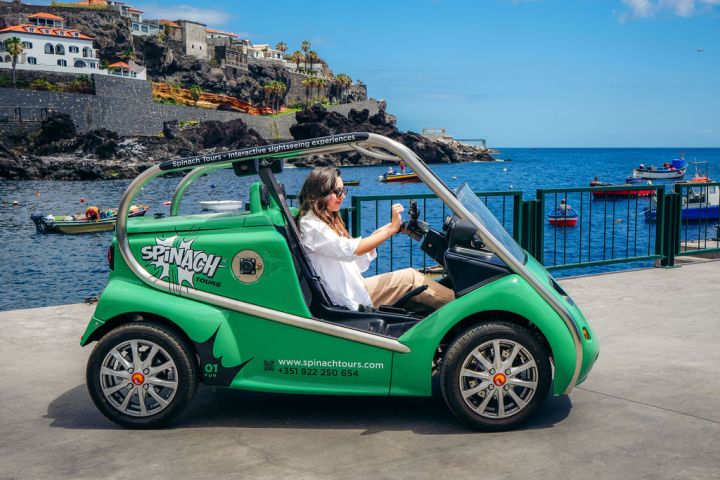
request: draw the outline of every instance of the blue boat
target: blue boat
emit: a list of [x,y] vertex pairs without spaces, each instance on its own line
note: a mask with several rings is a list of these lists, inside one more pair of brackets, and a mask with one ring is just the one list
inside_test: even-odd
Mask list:
[[[681,209],[681,218],[682,222],[686,222],[716,220],[720,219],[720,188],[716,185],[705,184],[708,182],[706,176],[699,179],[683,183],[690,185],[681,197],[682,206]],[[651,206],[644,211],[646,221],[653,222],[656,220],[656,200],[653,198]]]

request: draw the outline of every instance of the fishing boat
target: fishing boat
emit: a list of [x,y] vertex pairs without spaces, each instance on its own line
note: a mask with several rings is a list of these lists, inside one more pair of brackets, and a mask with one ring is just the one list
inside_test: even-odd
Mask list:
[[[681,201],[681,221],[686,222],[716,220],[720,219],[720,189],[716,183],[712,182],[706,174],[702,174],[696,171],[695,177],[689,181],[677,182],[676,185],[681,185],[687,187],[683,189],[680,197]],[[654,222],[656,219],[656,197],[653,197],[650,207],[643,212],[647,222]]]
[[571,227],[576,226],[579,216],[575,210],[568,206],[556,208],[550,212],[547,217],[550,225],[561,227]]
[[408,173],[399,173],[401,174],[391,173],[387,172],[378,178],[379,182],[388,183],[419,183],[420,180],[416,173],[412,172]]
[[359,186],[360,184],[360,180],[358,179],[351,179],[347,180],[343,180],[343,184],[346,186]]
[[[106,232],[114,230],[117,217],[117,209],[111,209],[99,210],[97,207],[89,207],[86,211],[84,215],[79,214],[75,215],[48,215],[38,212],[31,214],[31,218],[36,227],[36,232],[44,234],[50,233],[73,234]],[[135,217],[144,216],[150,207],[146,205],[137,206],[133,205],[130,209],[129,217]]]
[[648,167],[641,163],[637,168],[633,169],[632,177],[644,179],[678,179],[683,177],[687,169],[687,162],[682,154],[680,158],[674,159],[670,162],[665,162],[662,167],[652,165]]
[[[602,189],[592,190],[592,194],[594,198],[608,198],[647,197],[653,194],[654,190],[650,188],[645,189],[633,188],[632,185],[627,183],[623,185],[614,184],[597,180],[592,180],[589,185],[591,187],[614,187],[627,186],[627,189],[612,189],[604,190]],[[648,180],[647,185],[652,185]]]
[[200,201],[199,203],[202,209],[208,211],[232,211],[239,210],[243,208],[243,200],[214,200],[212,201]]

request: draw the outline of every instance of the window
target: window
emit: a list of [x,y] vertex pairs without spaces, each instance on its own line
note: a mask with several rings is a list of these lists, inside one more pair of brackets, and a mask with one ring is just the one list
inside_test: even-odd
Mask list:
[[134,23],[132,25],[132,30],[136,31],[139,30],[138,25]]
[[37,59],[34,57],[28,57],[27,60],[29,64],[37,65]]
[[5,58],[5,62],[12,62],[12,59],[10,55],[6,55]]
[[23,44],[24,49],[32,49],[33,46],[31,42],[25,41],[21,43]]
[[73,36],[75,37],[79,37],[79,32],[73,32]]
[[69,52],[72,53],[78,53],[79,51],[79,47],[75,46],[69,46],[68,49]]
[[2,56],[0,56],[0,63],[3,63],[4,61]]
[[5,52],[6,50],[5,46],[3,41],[0,41],[0,52]]
[[53,54],[55,53],[53,44],[48,43],[46,44],[45,45],[44,50],[46,54]]
[[66,60],[62,59],[58,59],[60,60],[57,60],[57,65],[60,66],[66,67],[67,65],[67,64]]
[[79,68],[86,68],[87,66],[85,62],[81,60],[78,60],[74,62],[74,67]]
[[33,31],[34,33],[35,28],[33,27],[27,27],[27,31],[32,33]]
[[142,32],[147,32],[149,31],[148,26],[144,25],[142,25],[141,28]]
[[63,55],[65,54],[65,50],[63,45],[59,44],[55,46],[55,54],[58,55]]
[[90,68],[96,68],[97,66],[96,62],[90,62]]
[[86,58],[91,58],[93,57],[92,53],[92,49],[88,47],[84,47],[83,50],[83,57]]

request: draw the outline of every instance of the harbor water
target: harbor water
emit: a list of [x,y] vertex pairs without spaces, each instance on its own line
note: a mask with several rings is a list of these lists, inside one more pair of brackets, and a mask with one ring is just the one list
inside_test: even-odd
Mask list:
[[[38,235],[29,216],[34,212],[69,214],[82,212],[90,205],[106,208],[116,207],[130,180],[68,182],[62,181],[16,181],[0,180],[0,289],[0,311],[80,302],[89,297],[99,295],[107,281],[109,271],[106,254],[113,232],[78,235]],[[679,149],[599,149],[503,149],[496,157],[512,161],[432,165],[433,170],[452,188],[468,182],[475,191],[520,191],[526,199],[534,199],[538,188],[585,187],[595,175],[606,182],[621,183],[639,163],[661,165],[679,156]],[[229,169],[202,177],[188,190],[180,213],[200,213],[199,201],[207,200],[246,199],[249,184],[257,179],[235,177]],[[360,180],[360,186],[350,187],[349,196],[430,193],[423,184],[386,184],[377,182],[388,165],[369,167],[342,168],[343,179]],[[157,179],[142,190],[136,202],[151,205],[148,215],[170,212],[163,202],[170,200],[179,178]],[[720,148],[684,149],[687,161],[708,161],[710,179],[720,179]],[[278,176],[289,194],[297,193],[309,168],[288,168]],[[394,268],[408,262],[409,249],[393,247]],[[546,263],[555,246],[546,232]],[[387,270],[388,257],[381,254],[377,272]],[[563,255],[579,255],[574,244],[567,244]],[[576,269],[566,273],[579,274],[600,271],[596,268]],[[618,228],[617,243],[625,241],[623,230]],[[363,233],[375,226],[363,219]],[[412,261],[413,266],[421,266],[422,259],[418,255]],[[694,176],[694,167],[690,166],[685,179]],[[436,228],[441,220],[439,215],[431,221]],[[649,200],[640,199],[640,206],[647,207]],[[351,206],[349,197],[344,206]]]

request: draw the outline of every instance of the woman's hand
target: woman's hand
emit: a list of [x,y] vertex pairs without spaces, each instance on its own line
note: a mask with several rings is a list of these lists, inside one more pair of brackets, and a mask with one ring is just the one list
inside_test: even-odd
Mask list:
[[401,226],[402,222],[402,218],[401,214],[404,210],[404,207],[400,204],[392,204],[391,223],[391,228],[393,233],[397,233]]

